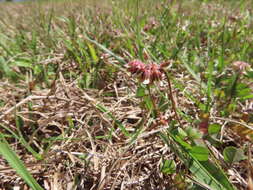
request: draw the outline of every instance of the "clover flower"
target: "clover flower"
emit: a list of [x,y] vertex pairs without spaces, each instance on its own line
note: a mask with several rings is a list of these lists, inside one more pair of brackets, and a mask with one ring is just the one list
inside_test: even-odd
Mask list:
[[140,61],[139,60],[135,60],[130,62],[129,62],[127,66],[128,66],[128,71],[132,73],[133,74],[139,74],[144,72],[145,68],[146,65]]
[[158,81],[162,79],[162,68],[160,65],[153,63],[148,64],[144,64],[144,63],[138,60],[133,60],[135,61],[132,61],[127,64],[128,68],[128,71],[132,73],[133,74],[137,74],[142,82],[145,84],[153,84],[154,81]]
[[235,70],[240,72],[244,72],[246,70],[250,68],[250,64],[246,62],[240,61],[235,61],[237,62],[233,62],[232,65]]

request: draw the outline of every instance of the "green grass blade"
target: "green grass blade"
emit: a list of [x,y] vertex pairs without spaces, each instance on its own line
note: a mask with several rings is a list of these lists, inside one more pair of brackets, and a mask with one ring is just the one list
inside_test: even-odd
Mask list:
[[[0,128],[2,128],[9,132],[11,135],[11,137],[13,137],[17,139],[29,152],[33,154],[33,155],[37,160],[41,160],[42,158],[43,157],[34,150],[33,149],[25,140],[22,136],[18,136],[18,135],[9,128],[1,124],[0,123]],[[20,135],[20,131],[19,134]]]
[[205,105],[207,105],[206,112],[209,111],[210,106],[209,108],[210,104],[211,106],[212,96],[212,91],[213,79],[212,75],[213,75],[214,66],[212,62],[209,62],[208,65],[208,74],[207,89],[207,95],[208,103]]
[[[191,172],[196,180],[197,181],[204,184],[209,187],[213,190],[236,190],[233,186],[229,181],[227,177],[224,173],[220,168],[209,161],[198,161],[198,159],[194,157],[194,155],[190,153],[191,152],[184,147],[186,145],[181,145],[179,140],[178,142],[179,137],[169,132],[169,136],[173,139],[172,143],[168,143],[171,141],[169,137],[167,135],[163,134],[161,136],[165,143],[170,147],[185,164]],[[191,145],[187,143],[187,146],[191,146]],[[185,144],[186,142],[182,140]]]
[[43,189],[36,181],[28,171],[21,160],[20,160],[16,154],[10,147],[7,142],[4,138],[2,134],[0,132],[0,153],[8,162],[11,167],[16,170],[16,171],[31,188],[35,190],[43,190]]
[[98,109],[104,113],[107,113],[107,116],[112,119],[115,123],[121,130],[123,134],[127,137],[130,137],[131,135],[129,133],[120,121],[115,118],[111,113],[108,113],[108,111],[104,106],[100,105],[96,105]]
[[94,44],[102,50],[106,52],[107,53],[112,56],[122,64],[125,65],[123,64],[127,64],[122,57],[121,57],[117,55],[101,44],[96,41],[91,39],[86,35],[85,34],[85,39]]

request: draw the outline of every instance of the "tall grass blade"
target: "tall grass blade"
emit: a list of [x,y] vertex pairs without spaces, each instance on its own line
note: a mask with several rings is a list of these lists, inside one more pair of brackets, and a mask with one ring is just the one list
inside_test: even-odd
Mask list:
[[220,168],[209,161],[200,161],[188,150],[192,146],[181,139],[180,141],[180,137],[175,135],[171,132],[169,132],[169,136],[172,138],[172,143],[169,143],[171,140],[167,135],[161,133],[161,137],[164,141],[175,153],[181,159],[191,172],[193,175],[196,181],[200,182],[204,184],[213,190],[236,190],[233,186],[229,181],[227,177],[224,173]]
[[126,60],[125,62],[123,58],[117,55],[101,44],[96,41],[91,39],[86,35],[85,34],[85,39],[94,44],[102,50],[106,52],[107,53],[112,56],[122,64],[124,65],[127,64]]
[[10,147],[7,142],[4,138],[4,137],[0,132],[0,153],[8,162],[11,167],[16,170],[16,171],[30,187],[34,190],[43,190],[43,189],[36,181],[28,171],[21,160],[20,160],[16,154]]
[[96,105],[98,109],[104,113],[107,113],[107,116],[112,119],[115,123],[121,130],[123,134],[127,137],[131,136],[129,133],[120,121],[115,118],[111,113],[108,113],[108,111],[104,106],[100,105]]

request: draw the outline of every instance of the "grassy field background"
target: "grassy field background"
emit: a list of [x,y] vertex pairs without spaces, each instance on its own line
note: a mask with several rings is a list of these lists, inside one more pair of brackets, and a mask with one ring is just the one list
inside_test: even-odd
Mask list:
[[253,0],[230,1],[198,0],[119,0],[115,1],[111,0],[57,0],[47,1],[8,3],[0,3],[0,169],[0,189],[9,189],[73,189],[189,189],[196,190],[207,189],[214,190],[253,189],[252,143],[253,135]]

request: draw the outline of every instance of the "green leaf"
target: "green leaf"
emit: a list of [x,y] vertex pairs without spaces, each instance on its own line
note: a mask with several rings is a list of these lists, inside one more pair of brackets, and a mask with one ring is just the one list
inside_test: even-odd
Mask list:
[[182,146],[186,149],[191,149],[192,148],[190,144],[189,144],[183,140],[182,139],[179,135],[175,135],[175,141],[176,141]]
[[23,60],[18,60],[16,61],[11,63],[11,64],[19,67],[32,68],[33,68],[33,66],[30,62]]
[[31,188],[35,190],[43,190],[43,189],[36,181],[31,175],[26,168],[23,163],[18,157],[15,152],[11,149],[7,142],[4,138],[2,134],[0,132],[0,153],[8,162],[11,167],[16,170],[16,171]]
[[183,56],[182,58],[181,56],[181,61],[185,67],[195,80],[205,89],[207,88],[207,85],[204,83],[202,81],[199,75],[199,73],[194,71],[194,70],[189,64],[185,56]]
[[144,98],[144,102],[147,109],[149,110],[153,110],[153,106],[151,98],[149,96],[145,96]]
[[253,94],[248,94],[250,95],[247,95],[243,97],[242,96],[242,100],[252,99],[253,98]]
[[[220,166],[215,165],[209,161],[200,161],[192,154],[186,149],[178,143],[174,142],[177,142],[179,137],[168,131],[169,135],[169,138],[165,135],[161,135],[161,137],[164,141],[173,151],[185,164],[193,175],[195,180],[203,184],[210,189],[215,190],[236,190],[233,186],[229,181],[227,177],[224,173],[220,168]],[[170,137],[174,143],[170,141]]]
[[1,100],[0,98],[0,107],[3,107],[5,104],[4,100]]
[[210,135],[219,133],[221,129],[221,128],[220,124],[214,123],[215,124],[210,124],[208,128],[208,132]]
[[[106,115],[114,121],[116,125],[120,128],[122,132],[126,137],[130,137],[131,135],[126,129],[124,125],[118,120],[114,117],[112,113],[109,112],[107,108],[102,105],[97,104],[96,106],[101,112],[106,113]],[[112,127],[111,131],[115,130],[113,128]]]
[[222,144],[219,140],[214,137],[212,136],[214,135],[210,136],[212,135],[207,135],[203,138],[206,140],[210,143],[211,143],[211,145],[218,148],[221,147]]
[[247,77],[250,78],[252,78],[253,80],[253,71],[248,71],[247,73]]
[[3,73],[3,75],[11,79],[12,81],[17,82],[17,80],[21,78],[19,74],[12,70],[12,69],[5,59],[2,57],[0,57],[0,74]]
[[223,152],[224,160],[229,163],[231,164],[237,162],[241,161],[242,160],[246,159],[246,155],[245,157],[244,152],[242,149],[231,146],[227,147],[226,147]]
[[138,87],[136,93],[136,97],[142,97],[146,95],[145,90],[145,89],[142,85],[138,85],[140,86]]
[[90,53],[94,63],[97,63],[98,61],[99,60],[97,55],[96,52],[95,48],[89,43],[87,43]]
[[179,126],[178,131],[178,135],[179,133],[180,137],[185,138],[183,137],[187,137],[187,133],[181,128]]
[[208,75],[207,90],[208,100],[211,101],[212,93],[213,78],[212,74],[213,76],[214,64],[211,62],[209,62],[208,65]]
[[42,155],[41,155],[34,150],[33,149],[29,144],[27,141],[26,143],[26,141],[22,135],[21,130],[20,130],[18,125],[17,124],[17,129],[20,136],[19,136],[8,127],[1,124],[0,123],[0,127],[1,127],[7,131],[23,145],[28,151],[32,153],[35,158],[39,160],[42,160]]
[[116,59],[122,64],[124,65],[128,63],[126,62],[125,62],[123,58],[117,55],[101,44],[94,40],[93,40],[86,35],[84,34],[85,39],[94,44],[99,48],[112,56]]
[[200,139],[202,136],[202,134],[196,129],[192,127],[187,127],[186,132],[187,133],[189,138],[194,139]]
[[200,161],[207,161],[209,156],[209,150],[207,148],[199,146],[193,146],[195,147],[191,147],[193,148],[189,151],[191,155],[195,158]]
[[171,174],[175,173],[176,169],[176,165],[174,160],[165,160],[162,164],[161,162],[160,168],[162,173],[167,174]]
[[238,83],[240,84],[237,84],[236,91],[236,95],[241,98],[248,97],[246,96],[250,96],[252,95],[252,91],[251,88],[249,88],[247,84],[242,83]]
[[234,75],[229,79],[227,89],[226,87],[226,91],[227,95],[231,97],[232,98],[234,98],[236,96],[237,88],[238,81],[239,77],[239,74],[236,74]]
[[205,184],[210,188],[208,189],[217,190],[234,190],[234,188],[232,184],[229,181],[225,174],[216,166],[212,163],[208,161],[204,161],[190,160],[192,161],[190,165],[189,166],[189,170],[193,173],[195,180]]
[[161,112],[165,112],[169,107],[169,103],[167,97],[165,97],[162,93],[160,99],[158,106],[158,107]]

